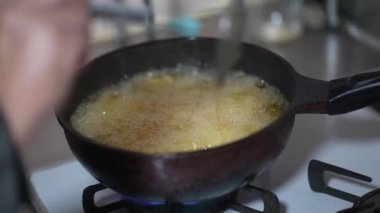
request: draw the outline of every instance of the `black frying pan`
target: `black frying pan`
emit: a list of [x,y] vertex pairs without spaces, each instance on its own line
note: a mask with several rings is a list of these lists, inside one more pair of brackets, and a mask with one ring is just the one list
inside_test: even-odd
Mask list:
[[70,117],[76,107],[90,95],[102,88],[118,81],[124,76],[156,68],[174,67],[179,63],[207,68],[214,67],[214,55],[217,39],[200,38],[196,39],[173,39],[146,43],[120,49],[105,55],[91,62],[83,68],[83,72],[76,84],[72,94],[62,112],[58,113],[58,119],[63,128],[71,150],[86,169],[98,180],[113,189],[125,195],[140,199],[157,201],[178,202],[193,201],[217,197],[233,191],[251,181],[269,167],[279,155],[284,148],[293,126],[295,113],[326,113],[332,115],[349,112],[368,105],[380,99],[380,72],[362,74],[329,82],[311,79],[299,75],[287,61],[275,54],[265,49],[249,44],[243,44],[242,55],[235,68],[258,76],[281,90],[290,104],[283,114],[274,122],[259,132],[237,141],[226,145],[208,150],[174,154],[156,155],[143,154],[111,147],[97,143],[81,135],[73,129],[70,123]]

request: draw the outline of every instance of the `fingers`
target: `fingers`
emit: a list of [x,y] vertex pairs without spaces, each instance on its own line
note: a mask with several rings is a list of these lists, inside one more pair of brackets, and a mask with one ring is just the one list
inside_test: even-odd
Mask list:
[[56,106],[62,101],[70,86],[79,62],[83,58],[83,54],[86,50],[88,18],[87,5],[87,0],[0,0],[0,101],[11,123],[13,134],[18,141],[22,141],[30,130],[46,112]]

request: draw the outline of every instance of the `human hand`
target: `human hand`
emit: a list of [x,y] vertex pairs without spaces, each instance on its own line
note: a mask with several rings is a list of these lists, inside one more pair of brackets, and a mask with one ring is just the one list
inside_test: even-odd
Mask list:
[[69,90],[76,73],[77,68],[83,58],[86,47],[88,14],[86,0],[8,0],[0,3],[0,102],[2,110],[7,121],[12,136],[18,144],[25,142],[41,121],[55,109],[62,102]]

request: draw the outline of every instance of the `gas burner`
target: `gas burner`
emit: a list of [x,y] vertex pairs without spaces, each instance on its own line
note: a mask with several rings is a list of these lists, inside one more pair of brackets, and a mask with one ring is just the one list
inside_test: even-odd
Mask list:
[[[158,213],[162,212],[169,213],[173,212],[174,213],[197,212],[197,213],[222,212],[228,210],[232,210],[243,213],[280,213],[280,204],[277,196],[273,193],[251,185],[247,185],[235,192],[218,198],[196,202],[182,203],[169,203],[145,201],[123,196],[120,200],[103,206],[98,207],[95,203],[95,194],[108,188],[100,183],[89,186],[84,189],[82,199],[83,207],[85,213],[102,213],[111,212],[124,209],[127,212],[135,213],[152,212]],[[263,202],[264,206],[264,211],[259,211],[251,208],[239,203],[236,199],[239,193],[243,190],[251,194],[254,193],[259,195]]]
[[360,197],[331,187],[327,185],[324,179],[324,172],[329,172],[367,182],[371,182],[372,178],[349,170],[332,165],[319,161],[315,160],[311,160],[309,164],[308,170],[308,174],[309,182],[310,186],[313,191],[327,194],[353,203],[353,207],[336,212],[338,213],[380,213],[380,189],[376,189],[367,193]]

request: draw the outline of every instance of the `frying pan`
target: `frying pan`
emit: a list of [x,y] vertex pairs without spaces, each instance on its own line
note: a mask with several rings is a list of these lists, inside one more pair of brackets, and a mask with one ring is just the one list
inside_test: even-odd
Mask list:
[[210,38],[199,38],[193,39],[180,38],[150,42],[123,48],[107,54],[96,59],[84,66],[80,76],[67,103],[57,115],[59,121],[64,130],[70,148],[80,162],[97,180],[128,197],[149,201],[178,202],[190,202],[218,197],[231,192],[243,186],[265,171],[276,159],[284,148],[293,126],[296,113],[326,113],[332,115],[350,112],[373,103],[380,99],[380,72],[366,73],[346,78],[329,81],[315,80],[299,75],[287,61],[274,53],[263,48],[247,43],[242,44],[242,53],[234,68],[253,74],[280,89],[290,104],[279,118],[258,132],[226,145],[207,150],[168,154],[145,154],[112,147],[95,142],[77,132],[70,123],[70,117],[78,105],[100,89],[115,83],[128,76],[151,69],[160,69],[177,66],[179,63],[209,69],[215,66],[214,59],[214,53],[218,40]]

